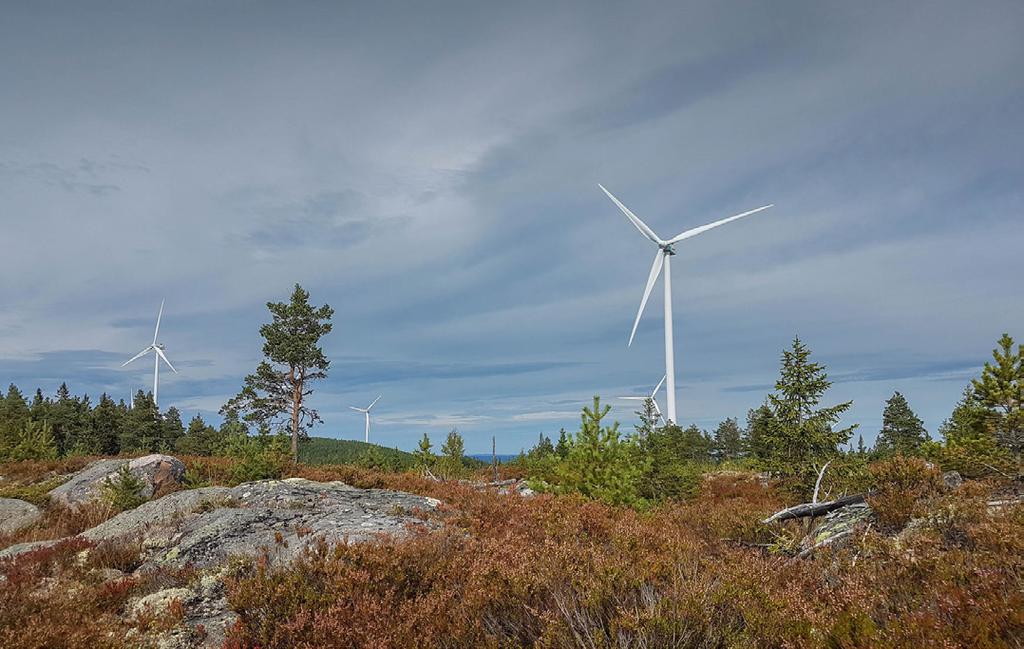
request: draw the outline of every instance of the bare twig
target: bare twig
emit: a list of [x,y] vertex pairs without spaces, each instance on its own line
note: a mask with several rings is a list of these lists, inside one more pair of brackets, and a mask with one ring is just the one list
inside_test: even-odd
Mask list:
[[812,504],[818,503],[817,502],[819,491],[821,484],[825,471],[830,464],[832,460],[829,460],[820,470],[816,481],[812,497]]

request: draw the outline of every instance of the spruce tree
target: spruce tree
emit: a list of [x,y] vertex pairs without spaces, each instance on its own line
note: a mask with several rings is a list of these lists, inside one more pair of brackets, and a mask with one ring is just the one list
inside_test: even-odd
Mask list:
[[739,459],[743,454],[743,432],[734,418],[727,418],[718,425],[713,434],[712,452],[715,460],[722,461]]
[[976,400],[990,411],[996,438],[1001,447],[1014,454],[1019,455],[1024,451],[1024,345],[1018,345],[1014,350],[1014,340],[1005,332],[999,340],[999,347],[993,351],[993,363],[986,362],[980,378],[972,381]]
[[875,451],[882,455],[902,454],[908,456],[919,454],[922,444],[929,439],[922,420],[913,412],[904,396],[898,390],[887,400],[883,415],[883,425],[875,444]]
[[154,452],[160,449],[163,438],[163,426],[156,406],[153,401],[152,394],[139,390],[136,394],[132,409],[128,412],[123,425],[119,442],[119,448],[121,452]]
[[114,455],[118,453],[124,417],[123,412],[105,392],[96,407],[91,411],[91,424],[81,438],[80,446],[85,454]]
[[307,399],[313,392],[311,386],[314,381],[326,378],[329,362],[319,344],[322,337],[331,331],[333,310],[327,305],[316,307],[309,303],[309,293],[296,283],[289,303],[268,302],[267,306],[272,315],[272,322],[261,326],[260,333],[264,339],[263,352],[265,357],[254,373],[245,377],[243,389],[221,409],[222,414],[230,410],[242,412],[246,421],[261,427],[277,426],[290,432],[291,440],[291,451],[293,462],[298,462],[298,440],[307,438],[309,430],[321,420],[317,411],[308,406]]
[[765,461],[769,456],[769,451],[767,443],[770,438],[770,432],[774,425],[774,414],[766,402],[757,408],[748,411],[746,432],[745,446],[750,456],[759,461]]
[[572,442],[564,428],[561,427],[558,440],[555,446],[555,453],[559,458],[564,459],[567,457],[571,447]]
[[161,419],[161,439],[159,443],[159,447],[155,449],[165,453],[170,452],[176,447],[177,442],[185,433],[184,427],[179,410],[172,406],[167,411]]
[[843,413],[851,407],[852,401],[829,407],[818,407],[823,395],[831,385],[823,365],[810,361],[810,350],[795,336],[791,349],[783,351],[780,376],[775,385],[775,392],[767,397],[773,415],[772,422],[765,439],[768,455],[764,462],[766,468],[783,475],[807,478],[814,472],[814,468],[838,454],[840,445],[847,444],[856,425],[840,429],[834,428]]

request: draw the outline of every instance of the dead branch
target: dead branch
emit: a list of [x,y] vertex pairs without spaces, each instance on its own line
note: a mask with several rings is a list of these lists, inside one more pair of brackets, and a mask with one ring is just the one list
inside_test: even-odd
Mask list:
[[764,524],[780,521],[823,515],[849,505],[865,502],[865,494],[856,494],[839,498],[835,500],[818,503],[804,503],[787,508],[777,512],[763,521]]

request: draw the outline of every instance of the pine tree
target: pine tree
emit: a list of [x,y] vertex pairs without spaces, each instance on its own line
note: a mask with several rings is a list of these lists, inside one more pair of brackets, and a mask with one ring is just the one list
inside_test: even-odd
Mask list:
[[293,462],[298,462],[298,441],[308,437],[308,431],[321,420],[317,411],[307,406],[307,397],[312,394],[311,383],[327,377],[329,362],[319,345],[320,339],[332,330],[330,320],[334,311],[327,304],[316,308],[309,303],[309,293],[296,283],[289,303],[266,303],[274,319],[260,328],[260,334],[264,338],[263,353],[265,357],[254,373],[246,377],[242,391],[221,409],[222,414],[230,410],[243,412],[245,420],[258,426],[279,426],[288,430],[291,436],[291,450]]
[[734,418],[727,418],[718,425],[713,434],[712,454],[718,462],[738,459],[743,456],[743,432]]
[[18,437],[18,441],[10,453],[10,460],[51,460],[57,458],[58,454],[52,433],[52,429],[46,422],[34,422],[25,418],[22,430]]
[[913,412],[904,396],[898,390],[886,403],[883,413],[883,424],[875,445],[875,450],[882,455],[900,454],[908,456],[919,454],[922,444],[929,439],[922,420]]
[[176,440],[175,447],[179,452],[191,455],[208,456],[220,455],[225,452],[227,444],[226,433],[207,424],[201,415],[197,414],[190,420],[188,427],[183,436]]
[[1007,466],[1007,451],[998,444],[989,410],[979,402],[972,386],[967,386],[949,418],[940,426],[939,431],[944,440],[944,445],[936,450],[937,458],[944,469],[958,471],[965,477],[973,478],[991,474],[994,468]]
[[20,390],[12,382],[8,388],[7,395],[0,400],[0,458],[9,457],[15,448],[20,442],[26,425],[30,420],[30,412],[28,404]]
[[595,396],[592,407],[583,409],[580,428],[566,460],[557,467],[559,490],[577,492],[586,497],[600,500],[613,504],[637,505],[641,503],[640,484],[647,467],[647,461],[639,455],[635,440],[620,438],[618,421],[607,427],[603,421],[610,410],[610,405],[601,405],[599,397]]
[[1019,455],[1024,451],[1024,345],[1018,345],[1014,351],[1014,340],[1005,332],[999,340],[999,348],[993,350],[993,363],[985,363],[980,379],[974,379],[972,383],[976,400],[990,411],[997,442],[1009,452]]
[[850,408],[852,401],[829,407],[818,408],[821,398],[831,385],[823,365],[810,361],[810,350],[795,336],[791,349],[783,352],[780,376],[775,386],[776,392],[767,397],[773,416],[773,425],[769,428],[765,443],[769,454],[764,463],[767,468],[780,474],[808,478],[814,471],[813,467],[837,455],[840,446],[846,444],[856,426],[834,430],[842,414]]
[[460,476],[463,472],[464,440],[457,430],[453,428],[448,434],[446,440],[442,446],[442,457],[439,464],[439,468],[445,478],[451,478]]
[[428,434],[424,433],[422,439],[419,441],[417,449],[414,453],[416,467],[420,472],[425,472],[433,466],[436,460],[436,456],[432,451],[432,446]]

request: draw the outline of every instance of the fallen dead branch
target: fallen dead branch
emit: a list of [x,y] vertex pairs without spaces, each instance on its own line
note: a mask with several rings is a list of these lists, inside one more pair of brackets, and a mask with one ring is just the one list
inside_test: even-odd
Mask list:
[[835,500],[818,503],[804,503],[787,508],[777,512],[763,521],[764,524],[780,521],[819,516],[853,504],[865,502],[865,494],[856,494],[839,498]]

